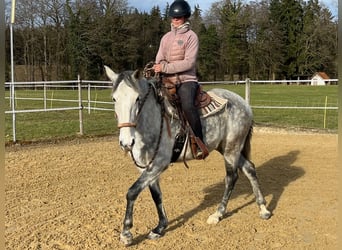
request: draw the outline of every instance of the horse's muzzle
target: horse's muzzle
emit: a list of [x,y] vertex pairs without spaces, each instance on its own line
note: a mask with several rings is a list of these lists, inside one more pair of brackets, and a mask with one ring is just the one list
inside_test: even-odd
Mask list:
[[127,144],[120,140],[119,142],[121,149],[127,152],[131,151],[135,143],[135,141],[133,138],[130,143]]

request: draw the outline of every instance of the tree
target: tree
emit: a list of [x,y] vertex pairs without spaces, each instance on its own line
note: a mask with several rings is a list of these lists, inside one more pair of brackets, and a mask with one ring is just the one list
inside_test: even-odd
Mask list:
[[320,6],[318,0],[311,0],[304,4],[304,23],[302,39],[300,45],[300,49],[301,53],[300,58],[300,72],[304,75],[312,75],[316,72],[321,71],[325,71],[332,75],[336,75],[336,71],[334,71],[336,58],[336,27],[333,23],[330,11]]
[[247,35],[249,50],[249,76],[253,79],[275,79],[283,60],[283,53],[282,53],[284,46],[282,39],[283,37],[277,26],[272,20],[270,14],[270,4],[267,2],[261,2],[259,3],[252,3],[245,8],[245,15],[249,16],[249,22],[247,31]]
[[48,0],[50,1],[45,1],[46,5],[49,26],[48,35],[47,53],[46,68],[46,73],[48,81],[53,79],[51,77],[53,69],[55,69],[55,74],[54,78],[60,79],[64,79],[68,74],[68,59],[65,52],[66,50],[66,31],[64,27],[66,15],[64,5],[65,7],[65,1],[55,0]]
[[164,33],[164,24],[161,13],[159,7],[153,7],[150,13],[150,15],[144,16],[144,40],[141,45],[141,52],[144,56],[144,61],[143,59],[142,65],[140,64],[139,66],[143,66],[147,63],[151,61],[154,61],[159,47],[159,44],[160,40]]
[[201,15],[201,10],[198,5],[196,6],[195,7],[191,17],[191,27],[193,31],[198,35],[201,30],[203,22]]
[[281,75],[288,79],[297,78],[300,74],[299,70],[299,66],[300,46],[301,37],[303,30],[303,10],[301,5],[298,0],[284,0],[282,1],[276,0],[271,1],[270,12],[272,24],[274,25],[276,33],[275,33],[281,42],[279,46],[279,51],[281,51],[283,60],[280,66]]
[[234,80],[234,75],[238,75],[239,79],[247,78],[248,70],[248,51],[247,34],[247,30],[246,17],[243,12],[243,6],[240,0],[234,1],[226,0],[220,13],[220,18],[222,29],[222,38],[223,51],[222,58],[226,65],[227,69],[227,74],[229,75],[229,79]]
[[211,80],[216,81],[220,73],[219,66],[220,58],[220,54],[218,49],[220,46],[220,40],[215,25],[210,25],[207,29],[203,23],[199,34],[200,48],[199,46],[198,69],[199,79],[202,81]]
[[[23,0],[17,4],[16,9],[16,27],[19,27],[18,32],[21,37],[19,40],[23,41],[22,46],[22,53],[16,53],[16,57],[21,57],[23,58],[22,62],[25,66],[25,74],[30,82],[35,80],[35,66],[36,66],[39,54],[39,50],[38,47],[40,39],[37,35],[37,28],[38,26],[36,22],[37,18],[36,18],[38,6],[36,1],[30,0]],[[16,61],[21,59],[14,58]]]
[[[309,76],[316,71],[325,71],[332,77],[337,77],[337,23],[328,9],[320,4],[319,0],[270,0],[242,2],[242,0],[222,0],[213,3],[209,11],[203,18],[200,7],[196,4],[191,19],[192,29],[197,33],[200,43],[198,62],[198,73],[201,80],[244,79],[248,77],[255,79],[275,79],[304,77]],[[103,65],[108,65],[117,71],[144,67],[147,62],[154,60],[162,36],[170,30],[169,5],[161,11],[158,6],[153,7],[149,13],[143,12],[128,6],[127,0],[22,0],[17,2],[14,36],[14,60],[16,65],[24,65],[25,76],[19,79],[30,81],[38,80],[69,79],[81,74],[82,78],[95,79],[104,78]],[[9,26],[6,33],[6,76],[9,80],[10,65]],[[7,0],[6,16],[9,21],[10,6]]]
[[[108,65],[121,66],[119,69],[127,66],[127,55],[125,51],[126,42],[123,37],[127,34],[123,16],[127,15],[127,7],[124,6],[125,0],[119,1],[112,0],[104,1],[99,5],[97,1],[91,0],[86,1],[81,1],[74,3],[68,2],[67,6],[69,15],[68,25],[67,26],[69,38],[69,53],[73,77],[79,74],[83,77],[98,78],[102,71],[104,59],[101,55],[103,50],[107,50],[111,58]],[[99,44],[102,44],[102,38],[106,43],[103,49]],[[107,46],[110,46],[109,51]]]

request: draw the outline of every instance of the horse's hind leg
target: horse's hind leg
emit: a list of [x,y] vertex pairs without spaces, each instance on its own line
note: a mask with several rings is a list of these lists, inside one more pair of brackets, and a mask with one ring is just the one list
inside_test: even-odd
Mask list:
[[256,202],[258,205],[260,209],[260,217],[263,219],[269,219],[271,215],[271,212],[267,210],[266,206],[266,202],[262,193],[261,192],[258,181],[254,164],[249,160],[248,160],[243,156],[241,155],[239,163],[243,172],[249,180],[252,186],[253,192],[256,198]]
[[227,204],[233,190],[236,182],[238,178],[237,167],[237,158],[235,157],[228,157],[224,156],[226,171],[225,184],[225,188],[223,197],[216,212],[214,214],[210,215],[206,222],[209,224],[217,224],[222,218],[226,211]]
[[150,184],[149,186],[150,192],[151,194],[157,209],[159,220],[159,222],[156,228],[152,230],[148,236],[149,239],[154,239],[159,238],[164,235],[164,230],[166,229],[168,225],[168,221],[162,201],[162,194],[160,189],[159,180],[158,178],[157,180]]

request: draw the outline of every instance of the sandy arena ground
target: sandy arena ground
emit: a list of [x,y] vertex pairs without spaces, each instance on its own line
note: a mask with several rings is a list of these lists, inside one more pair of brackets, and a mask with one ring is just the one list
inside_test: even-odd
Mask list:
[[[256,129],[252,141],[252,159],[256,165],[261,187],[273,216],[266,221],[259,218],[257,206],[248,180],[241,174],[228,206],[228,214],[218,225],[208,225],[206,221],[208,216],[214,212],[222,196],[224,171],[223,161],[220,155],[214,151],[205,161],[189,161],[190,169],[186,169],[182,163],[173,164],[163,175],[161,183],[165,206],[170,224],[165,236],[157,240],[149,240],[145,237],[157,222],[156,211],[148,190],[143,191],[136,202],[133,227],[134,243],[128,249],[311,249],[333,249],[337,247],[337,135],[296,132],[273,131]],[[6,229],[5,233],[6,249],[114,249],[126,249],[119,240],[125,208],[125,199],[126,191],[139,175],[131,161],[118,147],[117,137],[106,137],[86,140],[82,139],[51,144],[41,144],[26,146],[11,146],[6,148]]]

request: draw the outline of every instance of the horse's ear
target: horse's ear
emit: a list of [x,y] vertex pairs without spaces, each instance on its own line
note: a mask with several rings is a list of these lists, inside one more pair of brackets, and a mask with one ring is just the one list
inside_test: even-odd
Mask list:
[[107,66],[105,64],[104,66],[106,74],[111,81],[114,82],[117,80],[118,74],[117,74]]
[[142,72],[139,70],[135,70],[132,75],[134,79],[141,79],[142,77]]

